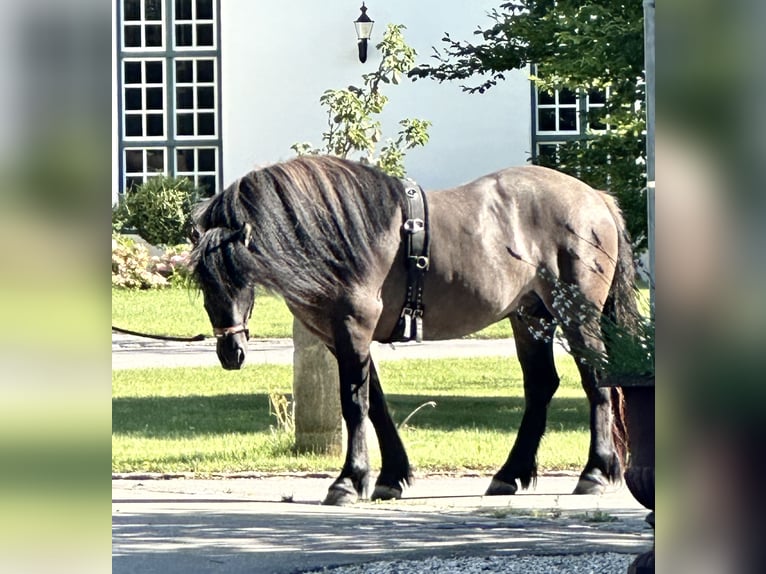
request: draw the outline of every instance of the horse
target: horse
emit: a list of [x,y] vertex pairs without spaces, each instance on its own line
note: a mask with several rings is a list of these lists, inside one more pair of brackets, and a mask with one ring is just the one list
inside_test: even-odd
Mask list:
[[256,285],[281,295],[295,318],[324,343],[337,360],[342,416],[348,432],[344,465],[329,488],[324,504],[343,505],[367,498],[370,475],[365,422],[371,421],[380,444],[381,466],[371,500],[397,499],[414,478],[408,455],[390,415],[370,348],[372,341],[393,341],[411,290],[409,259],[425,267],[418,290],[424,340],[460,338],[506,318],[510,320],[523,376],[525,411],[508,458],[491,479],[486,495],[508,495],[529,487],[537,478],[536,454],[545,429],[548,405],[560,383],[553,359],[553,331],[559,324],[574,356],[590,408],[590,440],[588,456],[574,493],[602,493],[609,483],[621,482],[625,447],[616,390],[599,386],[600,371],[579,355],[578,349],[604,352],[604,339],[594,334],[593,325],[562,319],[563,307],[554,301],[554,281],[576,288],[603,314],[626,322],[636,308],[633,258],[623,218],[613,197],[559,171],[532,165],[507,168],[454,188],[424,192],[429,238],[426,260],[407,251],[412,224],[405,192],[408,183],[362,162],[320,155],[298,157],[249,172],[203,204],[193,216],[198,235],[189,262],[215,334],[217,355],[224,369],[239,369],[245,359]]

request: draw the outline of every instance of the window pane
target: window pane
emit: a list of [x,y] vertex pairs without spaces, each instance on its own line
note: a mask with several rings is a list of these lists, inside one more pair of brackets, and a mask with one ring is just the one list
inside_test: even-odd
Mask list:
[[177,134],[183,136],[194,135],[194,129],[193,114],[177,114]]
[[541,144],[538,149],[538,161],[540,165],[549,166],[555,166],[558,162],[558,144]]
[[146,31],[146,47],[162,47],[162,27],[159,25],[147,25],[145,29]]
[[142,81],[142,70],[140,62],[125,62],[125,84],[140,84]]
[[606,101],[606,95],[605,91],[601,90],[589,90],[588,94],[589,104],[604,104]]
[[195,167],[194,154],[194,149],[177,149],[176,154],[176,168],[178,172],[189,172],[194,171]]
[[192,25],[188,24],[177,24],[175,28],[176,28],[176,46],[193,46],[192,35]]
[[139,186],[143,184],[143,177],[126,177],[126,191],[131,191],[135,187]]
[[130,114],[126,116],[125,121],[125,125],[126,137],[138,137],[143,136],[142,116],[140,115]]
[[162,18],[162,0],[145,0],[145,20],[150,21],[160,21]]
[[214,122],[215,116],[211,113],[199,113],[198,116],[198,135],[215,135],[215,127]]
[[199,149],[198,152],[198,167],[199,171],[204,172],[210,172],[215,171],[215,161],[216,149]]
[[179,109],[194,109],[193,94],[193,88],[189,87],[180,87],[176,89],[177,96],[176,107]]
[[164,135],[164,123],[162,114],[147,114],[147,136],[154,137],[159,137]]
[[554,94],[543,91],[539,91],[538,94],[538,104],[547,105],[555,104],[555,98]]
[[575,131],[577,128],[576,120],[577,112],[575,109],[559,109],[559,131]]
[[125,109],[130,110],[141,110],[143,105],[142,102],[142,92],[140,88],[128,88],[125,92]]
[[124,0],[124,20],[131,21],[140,20],[140,0]]
[[141,47],[141,26],[135,25],[126,25],[124,28],[124,43],[125,47],[132,48]]
[[141,173],[144,171],[143,158],[143,151],[141,150],[129,149],[125,151],[125,173]]
[[156,62],[146,62],[146,84],[163,84],[162,62],[154,61]]
[[155,150],[147,150],[147,171],[164,171],[164,150],[160,149]]
[[198,60],[197,63],[197,82],[201,83],[214,81],[214,60]]
[[213,4],[212,0],[196,0],[196,18],[202,20],[213,20]]
[[175,16],[176,20],[192,20],[192,4],[191,0],[175,0]]
[[198,24],[196,28],[197,28],[197,46],[213,46],[213,24]]
[[155,110],[161,110],[164,108],[163,103],[163,88],[147,88],[146,92],[146,96],[147,102],[146,109]]
[[176,60],[176,83],[193,83],[193,67],[192,69],[193,62],[190,60]]
[[577,96],[575,92],[565,88],[559,91],[559,104],[575,104]]
[[208,176],[204,175],[198,177],[198,185],[201,189],[201,194],[205,197],[210,197],[215,194],[216,190],[216,177],[213,175]]
[[538,127],[539,131],[556,131],[556,113],[555,109],[542,109],[538,111],[539,121],[539,125]]
[[214,87],[198,87],[197,90],[197,109],[214,109]]

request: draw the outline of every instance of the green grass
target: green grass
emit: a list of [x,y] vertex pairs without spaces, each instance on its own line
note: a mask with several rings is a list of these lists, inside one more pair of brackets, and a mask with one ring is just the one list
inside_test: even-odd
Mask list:
[[[292,373],[290,365],[251,365],[236,373],[216,368],[188,368],[125,370],[113,372],[113,405],[112,472],[195,472],[202,476],[220,472],[252,471],[273,472],[296,471],[337,471],[343,462],[337,457],[297,455],[291,451],[292,437],[276,430],[276,420],[269,415],[269,392],[291,393]],[[523,408],[523,394],[519,364],[512,359],[478,358],[471,359],[415,360],[384,362],[379,367],[393,418],[397,424],[421,404],[432,399],[438,406],[424,408],[412,417],[401,433],[414,467],[422,471],[496,470],[505,460],[520,422]],[[578,469],[584,464],[588,445],[588,404],[580,388],[574,363],[567,356],[558,361],[562,384],[551,405],[548,426],[538,457],[541,469]],[[379,456],[372,432],[369,438],[373,466],[379,468]]]

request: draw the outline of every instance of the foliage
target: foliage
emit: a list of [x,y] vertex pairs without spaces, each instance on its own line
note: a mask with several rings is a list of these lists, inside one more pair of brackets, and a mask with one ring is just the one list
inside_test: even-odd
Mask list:
[[146,289],[170,286],[185,286],[188,282],[189,274],[187,266],[189,257],[190,247],[187,243],[169,247],[160,255],[150,256],[147,247],[143,244],[127,236],[117,233],[113,233],[112,240],[112,286],[117,288],[132,289]]
[[192,209],[201,196],[199,189],[195,187],[192,181],[185,177],[171,177],[161,174],[150,178],[144,183],[126,193],[125,206],[129,215],[127,223],[136,229],[145,240],[154,245],[172,245],[185,242],[189,235]]
[[112,206],[112,233],[123,233],[130,225],[130,214],[124,201],[121,197],[117,205]]
[[573,350],[571,343],[566,340],[561,330],[556,331],[554,335],[568,351],[577,351],[583,362],[595,368],[604,376],[653,376],[655,371],[655,333],[653,317],[644,316],[637,311],[635,316],[631,316],[619,322],[603,314],[576,286],[562,282],[548,273],[541,273],[543,277],[552,284],[552,306],[557,317],[556,321],[548,322],[538,319],[528,322],[528,327],[533,336],[540,340],[546,340],[554,323],[564,328],[576,326],[581,329],[585,337],[604,341],[605,350],[598,351],[579,343]]
[[603,112],[610,131],[590,133],[587,142],[573,142],[562,146],[554,167],[579,178],[599,189],[609,189],[616,195],[626,215],[627,225],[637,251],[645,249],[647,238],[645,182],[645,98],[643,48],[643,14],[641,2],[624,2],[620,0],[598,0],[586,3],[567,0],[515,0],[503,3],[488,15],[492,22],[486,29],[477,29],[478,42],[455,41],[447,33],[443,39],[446,45],[442,51],[435,49],[436,65],[420,65],[409,74],[414,78],[429,77],[438,81],[479,79],[478,84],[462,86],[465,91],[483,93],[504,79],[504,72],[533,64],[536,70],[532,80],[538,88],[547,91],[565,88],[574,91],[609,90],[609,98]]
[[328,130],[322,134],[323,148],[316,148],[308,143],[297,143],[290,147],[299,155],[325,153],[345,158],[355,152],[361,152],[363,160],[375,165],[391,175],[401,177],[405,176],[404,159],[407,150],[424,145],[428,142],[430,121],[418,119],[404,119],[399,122],[400,129],[395,138],[386,139],[376,157],[376,149],[382,138],[382,125],[378,118],[389,100],[381,91],[382,84],[399,84],[401,78],[411,70],[415,62],[416,51],[406,44],[402,32],[405,26],[389,24],[377,48],[383,53],[377,70],[362,76],[363,87],[350,86],[345,89],[329,89],[320,97],[320,104],[327,109]]
[[149,252],[143,244],[137,242],[131,238],[117,234],[112,235],[112,286],[127,289],[147,289],[165,286],[168,282],[163,276],[150,270]]

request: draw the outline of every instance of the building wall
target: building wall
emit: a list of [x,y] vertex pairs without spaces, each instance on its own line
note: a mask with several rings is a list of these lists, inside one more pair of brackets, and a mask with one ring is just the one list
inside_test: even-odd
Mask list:
[[[293,0],[287,3],[268,0],[222,0],[221,11],[223,143],[224,186],[251,169],[293,157],[292,143],[308,141],[318,146],[327,121],[318,99],[326,89],[361,84],[361,75],[376,70],[380,58],[376,48],[388,23],[405,24],[405,40],[418,51],[418,62],[429,61],[433,46],[439,46],[446,31],[454,38],[469,39],[478,25],[487,23],[486,13],[498,4],[496,0],[465,2],[437,0],[368,0],[368,14],[375,22],[367,63],[359,63],[353,21],[360,13],[361,0]],[[395,134],[398,120],[410,116],[432,121],[431,140],[424,148],[409,151],[406,163],[408,174],[427,188],[450,187],[506,166],[526,163],[530,150],[530,94],[527,71],[509,73],[506,80],[485,94],[468,95],[455,83],[439,84],[431,80],[404,81],[398,86],[386,86],[390,100],[383,117],[384,138]]]

